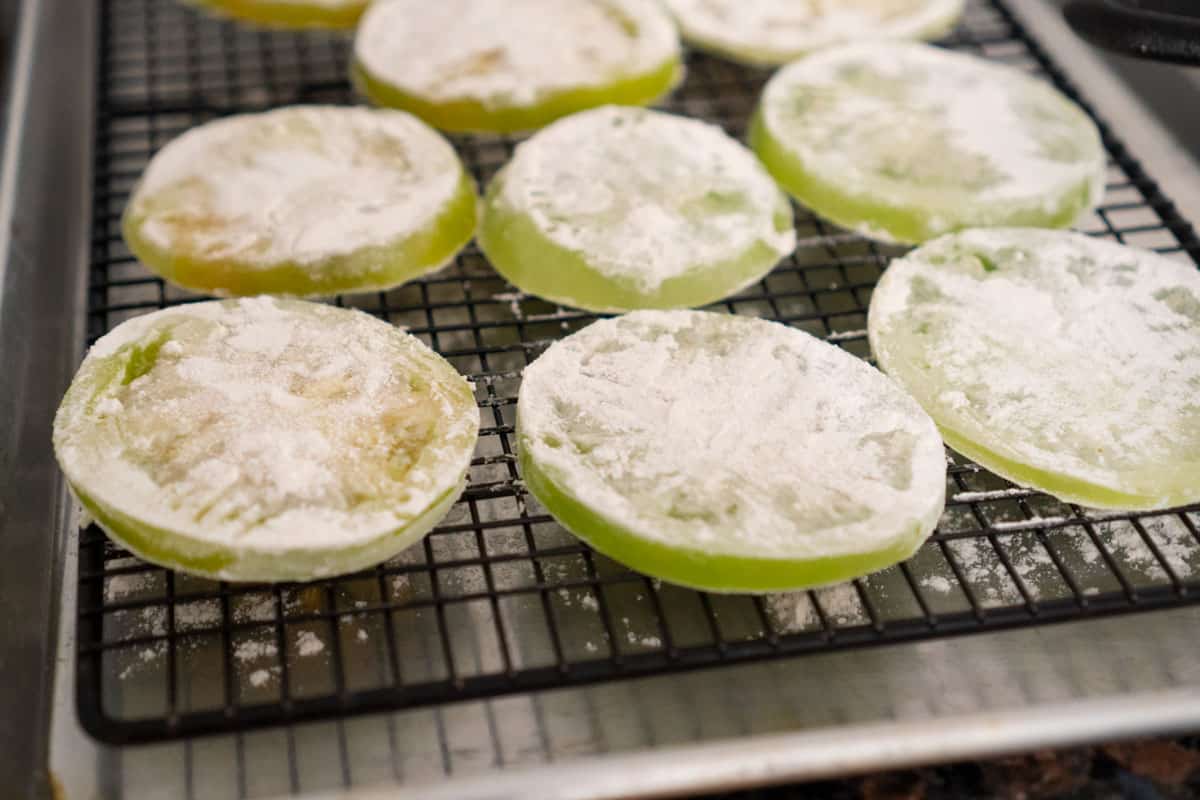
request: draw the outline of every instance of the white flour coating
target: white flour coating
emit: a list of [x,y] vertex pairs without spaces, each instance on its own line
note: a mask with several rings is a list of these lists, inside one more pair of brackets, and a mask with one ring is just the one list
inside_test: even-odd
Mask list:
[[312,264],[370,247],[392,245],[432,225],[458,191],[464,171],[452,147],[438,133],[405,112],[329,106],[299,106],[262,113],[224,118],[190,130],[168,144],[151,161],[133,195],[127,213],[138,234],[152,246],[174,255],[205,261],[234,262],[246,268],[270,268],[286,263]]
[[830,622],[839,627],[852,627],[870,622],[854,583],[847,582],[806,591],[769,594],[764,597],[765,610],[772,629],[777,634],[794,634],[823,628],[821,616],[813,602],[814,594],[821,611]]
[[[1155,517],[1138,520],[1145,531],[1145,537],[1128,521],[1100,522],[1095,525],[1096,536],[1122,572],[1135,584],[1165,584],[1169,577],[1146,541],[1147,537],[1153,541],[1178,578],[1186,580],[1200,570],[1200,546],[1179,517]],[[952,540],[948,543],[958,567],[966,579],[974,595],[989,607],[1018,605],[1024,602],[1021,591],[989,542],[981,538]],[[1007,560],[1032,600],[1069,596],[1070,590],[1045,546],[1031,536],[1003,538]],[[1065,561],[1081,593],[1085,595],[1120,591],[1120,585],[1087,533],[1077,527],[1053,532],[1049,540],[1061,559]],[[922,588],[944,595],[962,591],[947,563],[940,574],[929,574],[919,580]]]
[[866,198],[881,206],[922,211],[932,232],[939,233],[969,225],[1001,224],[1014,213],[1035,213],[1047,217],[1067,211],[1084,212],[1100,200],[1104,185],[1105,157],[1097,129],[1084,112],[1051,87],[1013,68],[926,45],[906,43],[865,43],[831,49],[794,63],[773,76],[764,93],[760,116],[766,131],[811,175],[853,197]]
[[[88,354],[56,418],[54,439],[58,458],[73,487],[105,508],[204,543],[267,554],[295,549],[336,556],[342,549],[361,545],[413,523],[460,486],[474,448],[479,419],[469,384],[421,342],[366,314],[333,307],[265,297],[176,307],[129,320],[98,341]],[[101,418],[94,409],[107,396],[120,398],[124,411]],[[165,336],[182,345],[174,356],[162,343]]]
[[209,630],[220,624],[222,617],[221,604],[216,600],[203,600],[176,605],[174,609],[175,623],[179,630]]
[[265,669],[258,669],[251,672],[248,677],[250,685],[255,688],[260,688],[264,686],[270,681],[273,676],[272,671]]
[[423,0],[380,0],[371,5],[361,21],[355,41],[355,58],[371,77],[407,93],[433,102],[474,101],[494,108],[530,106],[564,91],[600,87],[658,70],[681,56],[677,34],[669,16],[652,0],[442,0],[433,4]]
[[[1153,541],[1166,563],[1180,580],[1192,578],[1200,569],[1200,545],[1180,517],[1159,517],[1139,520],[1145,536],[1128,521],[1101,522],[1096,525],[1096,532],[1102,543],[1128,575],[1132,575],[1135,581],[1143,578],[1153,582],[1167,582],[1168,575],[1158,558],[1147,544],[1146,539]],[[1102,556],[1094,548],[1091,552],[1093,561],[1099,561]]]
[[296,637],[296,645],[298,654],[302,657],[307,657],[314,656],[324,651],[326,645],[315,632],[307,630],[301,630]]
[[234,647],[234,657],[241,663],[249,662],[264,658],[274,658],[279,652],[276,644],[269,634],[261,634],[260,638],[243,640]]
[[936,37],[949,31],[961,16],[964,0],[664,0],[678,21],[685,37],[695,44],[754,63],[783,64],[816,50],[842,43],[867,39],[919,39]]
[[[869,315],[869,339],[881,366],[908,388],[941,426],[1018,464],[1120,491],[1143,495],[1151,503],[1200,498],[1200,272],[1159,255],[1072,233],[1018,229],[968,231],[937,240],[891,264],[873,295]],[[1003,466],[983,464],[1011,478]]]
[[[542,234],[558,245],[583,255],[592,267],[606,277],[652,293],[666,281],[746,255],[752,247],[762,244],[782,258],[796,246],[787,200],[751,152],[714,125],[669,114],[630,107],[608,106],[573,115],[550,126],[519,146],[511,162],[503,171],[499,203],[530,216]],[[788,220],[781,231],[780,218]]]
[[693,311],[640,311],[598,322],[557,343],[525,370],[518,406],[519,444],[552,482],[609,521],[661,544],[713,554],[786,559],[804,559],[872,553],[933,529],[944,501],[944,455],[933,421],[891,381],[864,362],[797,329],[757,319]]

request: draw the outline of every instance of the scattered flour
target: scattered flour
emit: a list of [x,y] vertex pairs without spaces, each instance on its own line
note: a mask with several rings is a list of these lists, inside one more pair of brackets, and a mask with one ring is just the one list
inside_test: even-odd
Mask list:
[[490,297],[497,302],[508,303],[510,312],[515,319],[524,320],[523,310],[520,303],[529,296],[522,292],[513,292],[511,293],[500,293],[494,294]]
[[[1141,520],[1145,537],[1128,521],[1100,522],[1096,527],[1098,537],[1117,561],[1133,578],[1158,582],[1167,581],[1168,575],[1161,562],[1146,542],[1148,536],[1177,577],[1183,580],[1193,577],[1200,568],[1200,544],[1179,517],[1158,517]],[[1093,558],[1100,558],[1098,551]]]
[[[571,607],[575,606],[592,613],[599,613],[599,600],[592,591],[586,588],[579,587],[565,588],[559,588],[557,593],[564,606]],[[547,575],[548,580],[554,580],[551,576]]]
[[325,648],[324,642],[312,631],[305,630],[298,632],[296,639],[296,643],[298,654],[303,657],[314,656],[322,652]]
[[153,643],[136,651],[133,661],[129,661],[117,674],[118,680],[127,680],[136,675],[143,669],[155,664],[160,664],[165,657],[167,650],[167,643],[163,641]]
[[[155,573],[142,573],[117,574],[107,577],[105,581],[105,602],[115,602],[135,595],[139,595],[154,588],[158,582],[155,577]],[[113,567],[110,562],[109,568]]]
[[[657,635],[650,633],[641,633],[632,629],[633,625],[629,616],[622,616],[620,620],[621,626],[625,631],[625,640],[631,645],[648,648],[660,648],[662,645],[662,639]],[[589,652],[593,652],[591,648],[587,648]]]
[[812,600],[812,594],[816,595],[822,611],[830,621],[839,626],[848,627],[865,624],[870,620],[862,605],[856,588],[851,582],[817,589],[812,592],[791,592],[766,595],[764,599],[766,612],[772,628],[777,633],[785,635],[817,630],[821,628],[820,616]]
[[242,663],[263,658],[274,658],[278,653],[278,649],[274,640],[269,634],[265,634],[263,638],[249,639],[237,643],[234,649],[234,657]]
[[142,635],[165,636],[167,632],[167,619],[168,611],[165,606],[153,606],[141,609],[137,613],[140,619],[140,625],[135,626]]
[[249,683],[256,688],[260,688],[268,683],[271,679],[273,674],[271,670],[267,669],[257,669],[250,673],[248,677]]
[[[955,503],[961,504],[966,503],[991,501],[1029,496],[1031,493],[1029,489],[1015,487],[1006,489],[979,491],[966,491],[956,492],[950,499]],[[962,394],[962,402],[966,404],[966,395]]]
[[630,644],[648,648],[659,648],[663,645],[661,638],[655,635],[639,635],[630,630],[627,634],[627,640]]
[[950,579],[942,575],[933,574],[923,577],[920,582],[921,586],[940,593],[949,593],[954,587],[954,582]]
[[[1010,577],[989,541],[985,538],[952,540],[948,546],[976,597],[987,606],[1019,604],[1022,599],[1019,589]],[[1026,586],[1036,600],[1036,592],[1026,580]]]
[[222,615],[219,601],[214,599],[176,604],[175,609],[175,623],[178,630],[183,631],[202,629],[211,629],[220,624]]
[[[1145,540],[1147,536],[1153,541],[1178,578],[1185,581],[1200,572],[1200,543],[1178,516],[1165,516],[1141,519],[1145,538],[1131,522],[1122,520],[1096,523],[1097,538],[1108,551],[1124,575],[1136,585],[1165,584],[1168,574]],[[1024,601],[1020,591],[988,540],[983,537],[953,540],[948,545],[974,594],[987,606],[1015,605]],[[1013,569],[1034,601],[1052,596],[1069,596],[1068,586],[1048,550],[1033,536],[1017,537],[1005,536],[1000,538]],[[1089,537],[1081,529],[1049,531],[1047,536],[1086,597],[1118,589],[1118,582]],[[945,573],[930,573],[918,579],[922,588],[946,595],[959,588],[948,566]]]
[[237,597],[234,601],[232,612],[233,619],[236,623],[255,622],[269,622],[275,618],[275,598],[270,595],[250,595]]

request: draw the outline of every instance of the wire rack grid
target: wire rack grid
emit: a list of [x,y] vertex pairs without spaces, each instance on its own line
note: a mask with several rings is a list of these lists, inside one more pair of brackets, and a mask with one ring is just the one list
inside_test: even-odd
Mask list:
[[[472,246],[446,269],[387,293],[330,298],[408,328],[474,381],[483,425],[465,496],[425,541],[372,571],[303,585],[234,585],[197,579],[140,562],[90,526],[80,536],[77,697],[80,719],[93,736],[113,744],[158,741],[386,709],[400,709],[719,664],[1044,623],[1192,603],[1200,591],[1200,509],[1149,514],[1097,513],[1016,487],[948,451],[948,507],[934,536],[910,561],[840,587],[765,597],[709,595],[651,581],[593,552],[569,535],[523,490],[514,456],[513,421],[521,370],[551,342],[591,322],[594,316],[524,295],[503,281]],[[92,256],[87,323],[91,341],[131,316],[196,298],[146,273],[120,241],[119,218],[130,191],[152,153],[188,128],[223,115],[303,102],[355,103],[346,75],[348,42],[337,35],[253,31],[162,0],[101,0]],[[763,280],[714,308],[783,321],[869,358],[864,321],[872,287],[897,250],[848,234],[797,208],[798,250]],[[1200,241],[1103,121],[1099,122],[1110,158],[1106,202],[1083,227],[1092,234],[1198,261]],[[718,123],[740,138],[766,75],[698,54],[690,54],[687,79],[664,107]],[[948,45],[1041,75],[1078,100],[1064,76],[998,0],[974,0]],[[463,136],[454,143],[481,186],[511,156],[516,138]]]

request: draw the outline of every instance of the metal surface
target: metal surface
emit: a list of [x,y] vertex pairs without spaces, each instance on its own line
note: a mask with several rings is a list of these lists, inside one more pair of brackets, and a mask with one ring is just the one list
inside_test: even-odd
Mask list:
[[[1191,514],[1094,514],[1009,485],[959,458],[949,468],[950,505],[934,539],[908,564],[832,590],[768,598],[716,597],[657,585],[591,552],[555,524],[522,489],[513,456],[512,417],[521,368],[554,338],[589,323],[594,316],[524,296],[503,282],[473,249],[444,271],[391,292],[338,300],[409,327],[476,382],[485,424],[465,497],[423,545],[367,573],[300,587],[233,586],[188,578],[131,559],[93,527],[80,539],[79,713],[90,733],[112,743],[149,741],[373,711],[437,704],[719,664],[929,638],[1192,603],[1200,590],[1200,535]],[[93,261],[87,318],[93,337],[138,313],[190,298],[143,271],[121,244],[117,221],[133,181],[155,150],[190,126],[222,114],[298,100],[352,100],[343,72],[346,42],[324,36],[253,33],[148,0],[110,0],[102,6]],[[864,321],[870,288],[895,252],[833,229],[801,208],[799,250],[764,281],[718,307],[790,322],[866,356]],[[1194,234],[1108,129],[1110,198],[1088,225],[1089,232],[1180,254],[1197,247]],[[688,79],[667,107],[712,120],[741,136],[765,75],[702,56],[690,58]],[[1052,70],[1015,22],[999,7],[976,3],[950,44],[1035,71]],[[511,155],[512,138],[463,138],[456,144],[482,184]]]
[[0,166],[0,785],[7,797],[44,797],[49,790],[46,772],[58,571],[62,562],[63,522],[59,515],[60,475],[47,445],[53,412],[78,359],[82,321],[82,283],[86,270],[86,221],[88,217],[92,106],[89,73],[95,39],[90,10],[66,1],[7,3],[2,10],[6,65],[3,151]]
[[1096,45],[1131,56],[1188,65],[1200,65],[1200,11],[1191,0],[1070,0],[1063,9],[1067,19],[1076,31]]
[[[257,797],[404,782],[419,795],[518,797],[561,790],[562,797],[656,794],[810,777],[1200,724],[1200,670],[1188,632],[1200,621],[1196,606],[1098,619],[1097,614],[1192,602],[1197,572],[1196,514],[1126,520],[1055,508],[1033,493],[1013,492],[964,464],[950,471],[956,502],[938,539],[911,564],[841,590],[767,601],[707,598],[645,583],[586,553],[531,507],[521,507],[506,450],[516,375],[528,351],[521,339],[544,341],[588,319],[507,291],[474,253],[448,271],[409,289],[356,301],[432,340],[484,385],[480,400],[496,420],[481,451],[472,495],[423,550],[359,581],[331,581],[309,590],[229,590],[124,561],[91,531],[67,567],[55,714],[54,770],[69,797]],[[195,20],[189,11],[154,0],[102,2],[102,103],[98,119],[89,331],[94,337],[121,319],[183,297],[148,277],[122,252],[114,230],[126,193],[151,151],[191,124],[224,113],[288,102],[346,100],[344,45],[323,37],[262,34]],[[800,214],[806,246],[771,278],[732,303],[732,310],[778,316],[863,353],[861,310],[871,282],[889,255]],[[295,715],[305,698],[341,698],[377,681],[390,704],[422,701],[408,695],[437,684],[464,692],[468,678],[513,680],[513,671],[547,663],[569,688],[498,696],[517,687],[485,683],[479,699],[248,731],[239,717],[254,703]],[[1087,229],[1185,257],[1199,249],[1186,223],[1110,132],[1110,200]],[[761,76],[699,58],[673,107],[740,129]],[[82,734],[73,716],[77,688],[120,729],[174,736],[187,715],[217,709],[238,732],[140,747],[104,747]],[[1186,168],[1166,166],[1144,115],[1100,76],[1073,73],[1159,176],[1189,191]],[[1034,70],[1051,67],[1003,13],[976,2],[958,45]],[[507,138],[459,142],[480,178],[489,175],[512,150]],[[673,672],[690,642],[722,662],[736,660],[747,643],[768,660],[686,672]],[[1079,46],[1045,23],[1038,0],[1009,0],[1057,55]],[[575,688],[569,674],[589,659],[619,677],[646,665],[665,672]],[[100,686],[75,686],[75,634],[82,640],[78,663],[94,660]],[[947,640],[942,631],[983,630],[1013,624],[1021,629]],[[848,651],[840,647],[898,641],[909,634],[925,640]],[[1042,626],[1065,616],[1091,620]],[[787,641],[808,655],[786,657]]]
[[[408,796],[427,798],[638,797],[815,778],[1058,745],[1193,729],[1200,718],[1200,666],[1192,633],[1200,623],[1200,608],[1191,608],[850,652],[845,651],[545,692],[136,747],[104,748],[98,755],[77,749],[61,756],[56,770],[71,789],[67,797],[217,799],[287,795],[386,796],[402,783]],[[69,770],[91,770],[92,788],[76,789],[66,778]]]
[[[1120,698],[1060,705],[1049,709],[1029,709],[981,714],[970,719],[901,721],[798,734],[758,736],[748,741],[730,741],[640,753],[622,758],[622,771],[597,772],[591,762],[579,762],[409,787],[413,795],[428,800],[489,800],[526,797],[531,786],[545,787],[537,795],[544,800],[584,800],[592,798],[663,797],[741,789],[793,781],[842,777],[860,772],[863,747],[871,750],[872,769],[890,769],[925,763],[1003,755],[1028,749],[1032,738],[1042,747],[1055,747],[1088,738],[1090,725],[1102,724],[1114,739],[1145,734],[1148,728],[1137,723],[1148,703],[1164,710],[1154,733],[1190,730],[1196,720],[1187,713],[1200,699],[1196,690],[1168,691],[1145,698]],[[364,791],[335,791],[319,794],[315,800],[355,797],[361,800],[395,797],[395,786]]]
[[1200,116],[1192,112],[1200,98],[1200,70],[1125,57],[1095,48],[1074,34],[1065,22],[1059,8],[1068,0],[1009,0],[1010,7],[1028,29],[1037,31],[1040,41],[1052,49],[1057,63],[1063,66],[1104,118],[1121,121],[1121,132],[1125,145],[1138,156],[1149,174],[1155,176],[1185,219],[1200,220]]

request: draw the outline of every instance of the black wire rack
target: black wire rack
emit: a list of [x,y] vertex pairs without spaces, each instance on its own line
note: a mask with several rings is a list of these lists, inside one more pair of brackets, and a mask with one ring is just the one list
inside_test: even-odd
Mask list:
[[[514,456],[513,420],[521,370],[550,342],[587,324],[594,316],[526,296],[505,283],[472,247],[449,268],[386,293],[330,299],[407,327],[473,379],[484,421],[465,496],[425,541],[372,571],[301,585],[236,585],[202,580],[142,563],[90,527],[80,535],[77,698],[80,720],[93,736],[110,743],[150,742],[378,710],[391,710],[736,662],[1054,622],[1193,603],[1200,595],[1200,509],[1148,514],[1098,513],[1015,487],[948,451],[948,507],[935,535],[910,561],[839,587],[767,597],[705,595],[649,580],[591,551],[560,528],[523,489]],[[347,78],[348,40],[338,35],[255,31],[164,0],[101,0],[93,232],[87,328],[92,340],[131,316],[196,298],[146,273],[121,243],[118,220],[139,173],[156,150],[188,128],[216,117],[293,103],[355,103]],[[787,322],[868,358],[865,317],[872,286],[898,252],[838,229],[798,208],[798,250],[765,279],[715,308]],[[1200,241],[1107,125],[1099,121],[1109,158],[1106,202],[1084,226],[1086,232],[1200,262]],[[686,81],[664,107],[718,123],[740,138],[766,75],[693,53]],[[973,0],[961,26],[945,44],[1040,74],[1083,103],[1061,72],[999,1]],[[515,138],[462,137],[454,143],[481,185],[510,157]]]

